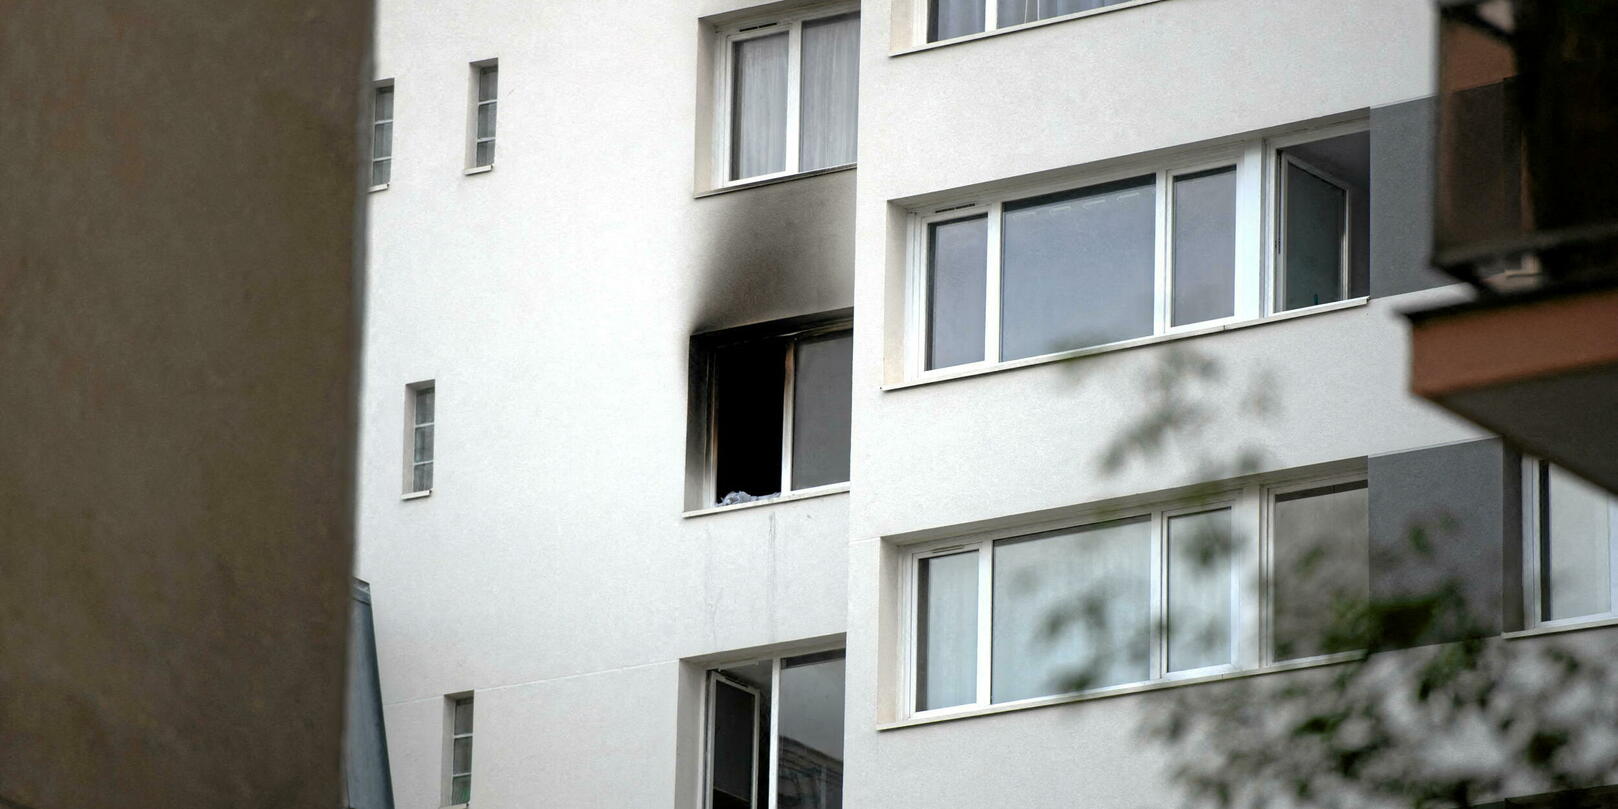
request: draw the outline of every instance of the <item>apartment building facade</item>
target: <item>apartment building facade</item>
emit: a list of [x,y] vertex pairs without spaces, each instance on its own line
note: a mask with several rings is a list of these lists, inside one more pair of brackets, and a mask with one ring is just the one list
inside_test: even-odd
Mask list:
[[[386,0],[378,7],[357,575],[370,582],[396,806],[765,807],[1127,806],[1181,802],[1163,751],[1141,741],[1138,726],[1184,688],[1283,669],[1331,667],[1344,658],[1320,641],[1322,598],[1461,578],[1481,624],[1502,633],[1586,625],[1613,617],[1614,513],[1602,494],[1407,393],[1408,329],[1399,313],[1466,294],[1429,269],[1434,12],[1427,0],[942,0],[473,3],[456,7]],[[1422,571],[1393,574],[1372,561],[1426,520],[1454,534]],[[1100,594],[1115,625],[1048,629],[1050,614]],[[1233,540],[1213,565],[1189,565],[1188,538],[1211,532]],[[1329,584],[1297,577],[1306,541],[1326,540]]]

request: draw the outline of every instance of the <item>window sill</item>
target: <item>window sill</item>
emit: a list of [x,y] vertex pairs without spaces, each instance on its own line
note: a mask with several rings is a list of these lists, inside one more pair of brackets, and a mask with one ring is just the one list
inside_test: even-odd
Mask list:
[[1503,633],[1501,637],[1507,640],[1535,637],[1554,634],[1584,630],[1614,627],[1618,627],[1618,616],[1599,616],[1586,619],[1570,619],[1564,623],[1549,623],[1527,629],[1508,632]]
[[463,170],[463,175],[468,176],[491,172],[494,167],[493,163],[489,165],[467,168]]
[[373,193],[386,190],[390,187],[390,183],[380,183],[382,184],[373,185],[368,188],[368,193]]
[[1335,311],[1365,306],[1370,302],[1367,296],[1277,313],[1254,319],[1223,323],[1095,346],[993,364],[976,364],[932,372],[917,378],[882,386],[882,391],[892,391],[1079,358],[1258,326]]
[[1285,672],[1338,665],[1359,659],[1362,653],[1348,652],[1274,664],[1262,668],[1225,671],[1213,674],[1129,684],[1083,692],[1028,699],[987,706],[977,706],[951,711],[918,715],[897,721],[877,724],[876,731],[888,731],[910,727],[1078,702],[1090,701],[1207,683],[1229,681]]
[[401,495],[401,501],[405,501],[425,498],[431,495],[433,490],[431,489],[426,490],[406,493]]
[[790,174],[782,176],[774,176],[757,180],[740,182],[712,189],[695,192],[693,198],[697,199],[802,179],[857,169],[857,162],[843,165]]
[[891,57],[896,57],[984,39],[1015,32],[1074,20],[1149,4],[1159,0],[1134,0],[1124,3],[1062,15],[982,32],[926,43],[890,53]]
[[682,518],[691,518],[772,505],[787,502],[810,499],[849,492],[850,486],[845,482],[796,491],[770,498],[723,506],[717,506],[687,511],[682,513]]

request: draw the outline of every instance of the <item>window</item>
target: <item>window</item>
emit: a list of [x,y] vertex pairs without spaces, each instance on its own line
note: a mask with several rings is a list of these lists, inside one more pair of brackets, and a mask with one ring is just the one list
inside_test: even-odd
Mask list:
[[372,146],[373,154],[371,162],[370,184],[373,188],[386,185],[390,182],[391,174],[394,88],[392,82],[375,87],[373,95],[373,117]]
[[[971,540],[945,539],[909,550],[907,597],[909,620],[907,714],[1010,703],[1138,683],[1206,675],[1344,651],[1332,644],[1331,619],[1354,600],[1368,598],[1369,554],[1366,484],[1363,476],[1268,486],[1253,484],[1194,501],[1116,510],[1095,518],[1032,533],[1005,532]],[[1261,618],[1260,603],[1271,604],[1271,618]]]
[[719,132],[723,133],[721,184],[788,175],[855,163],[856,153],[859,40],[859,14],[856,6],[840,5],[791,16],[729,27],[719,33],[723,46]]
[[1131,0],[929,0],[927,41],[938,41],[1054,17],[1116,5]]
[[[940,206],[913,216],[911,349],[907,365],[915,376],[946,368],[1017,361],[1241,320],[1363,296],[1368,286],[1369,136],[1352,124],[1323,139],[1319,133],[1198,151],[1170,163],[1114,171],[1089,182]],[[1267,231],[1274,235],[1272,250],[1262,249]]]
[[1618,498],[1561,468],[1540,460],[1525,461],[1527,472],[1524,489],[1527,499],[1525,511],[1526,563],[1529,619],[1533,624],[1551,624],[1618,615],[1618,519]]
[[450,751],[450,764],[448,769],[447,800],[448,805],[463,805],[469,803],[471,794],[473,717],[473,697],[450,698],[450,717],[448,739]]
[[494,162],[498,88],[498,63],[492,60],[473,64],[474,104],[472,113],[473,121],[473,135],[471,147],[471,168],[493,167]]
[[844,651],[837,650],[797,656],[764,659],[708,671],[706,769],[707,809],[841,809],[843,745]]
[[429,492],[433,486],[434,435],[435,405],[435,384],[429,381],[407,386],[407,394],[409,435],[406,445],[406,481],[405,490],[407,494]]
[[729,505],[846,482],[849,476],[852,351],[852,333],[845,318],[794,323],[761,334],[757,328],[697,337],[698,351],[707,371],[705,403],[707,435],[704,506]]

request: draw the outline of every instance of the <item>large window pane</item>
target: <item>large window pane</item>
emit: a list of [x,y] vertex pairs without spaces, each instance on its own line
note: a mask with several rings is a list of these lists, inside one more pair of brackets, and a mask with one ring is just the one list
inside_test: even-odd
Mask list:
[[733,46],[731,178],[740,179],[785,170],[788,34],[781,33],[738,41]]
[[776,808],[797,807],[804,809],[841,809],[843,773],[844,654],[840,651],[782,659],[779,677],[778,710],[776,718],[777,748]]
[[1168,671],[1177,672],[1232,662],[1232,601],[1233,579],[1231,510],[1227,508],[1173,517],[1167,520],[1168,583],[1167,598]]
[[849,477],[852,347],[852,333],[845,332],[798,342],[796,349],[793,401],[792,488],[799,489],[847,481]]
[[925,558],[918,562],[916,668],[916,710],[928,710],[976,702],[979,558],[976,550],[962,553]]
[[1612,610],[1611,595],[1612,497],[1559,467],[1542,463],[1541,485],[1543,494],[1540,558],[1543,620],[1551,620],[1607,613]]
[[1328,636],[1343,610],[1363,606],[1369,598],[1369,558],[1368,499],[1365,481],[1361,481],[1276,495],[1273,510],[1273,617],[1275,658],[1290,659],[1348,650]]
[[930,225],[928,231],[928,319],[927,368],[932,369],[980,361],[984,358],[986,303],[987,216],[981,216]]
[[851,163],[856,159],[858,72],[859,62],[859,15],[855,13],[803,22],[801,34],[802,62],[801,66],[800,145],[799,171],[805,171]]
[[1146,680],[1149,675],[1151,564],[1152,531],[1149,519],[1141,518],[998,542],[994,545],[992,695],[994,703],[1061,693],[1080,687],[1095,687]]
[[930,0],[930,11],[928,41],[936,41],[981,32],[985,26],[985,5],[983,0]]
[[1148,176],[1006,204],[1002,230],[1002,359],[1011,360],[1150,335],[1154,328],[1155,205],[1154,178]]
[[1211,171],[1175,177],[1172,191],[1172,325],[1182,325],[1229,317],[1234,313],[1235,283],[1236,169],[1229,167]]

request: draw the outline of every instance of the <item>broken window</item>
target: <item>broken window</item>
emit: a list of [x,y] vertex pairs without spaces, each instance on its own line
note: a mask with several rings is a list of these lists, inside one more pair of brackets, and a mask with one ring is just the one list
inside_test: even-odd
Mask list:
[[801,655],[766,659],[712,669],[708,676],[707,809],[841,809],[844,663],[843,649]]
[[772,332],[749,329],[740,335],[724,334],[698,338],[707,362],[708,460],[706,505],[728,505],[773,497],[782,493],[847,482],[849,474],[849,434],[851,397],[852,335],[846,319]]

